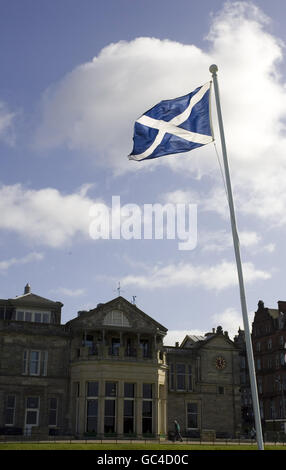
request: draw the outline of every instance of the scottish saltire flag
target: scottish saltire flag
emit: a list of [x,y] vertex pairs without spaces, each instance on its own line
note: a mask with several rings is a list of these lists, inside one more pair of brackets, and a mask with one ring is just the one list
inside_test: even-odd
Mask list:
[[196,89],[192,92],[184,96],[169,100],[163,100],[141,116],[135,123],[133,140],[134,146],[129,158],[136,161],[155,158],[166,155],[189,151],[193,149],[207,144],[213,141],[210,116],[210,90],[211,82],[208,83]]

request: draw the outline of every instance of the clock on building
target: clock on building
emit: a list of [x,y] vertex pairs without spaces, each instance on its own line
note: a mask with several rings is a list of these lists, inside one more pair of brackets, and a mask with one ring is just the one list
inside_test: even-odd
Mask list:
[[220,370],[225,368],[226,366],[226,361],[223,356],[219,356],[217,357],[216,357],[215,361],[215,365],[216,369],[219,369]]

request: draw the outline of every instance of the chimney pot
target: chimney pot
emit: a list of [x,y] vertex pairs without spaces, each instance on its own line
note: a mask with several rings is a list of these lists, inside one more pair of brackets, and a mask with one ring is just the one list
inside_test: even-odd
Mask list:
[[24,290],[24,294],[32,293],[31,292],[31,285],[30,287],[29,283],[27,283]]

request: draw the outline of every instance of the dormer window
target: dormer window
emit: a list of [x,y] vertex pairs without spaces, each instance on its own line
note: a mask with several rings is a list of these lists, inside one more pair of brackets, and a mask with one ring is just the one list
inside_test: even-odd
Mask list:
[[16,313],[16,320],[19,321],[35,322],[40,323],[50,323],[51,318],[50,320],[51,313],[49,312],[29,311],[17,310]]
[[106,315],[103,321],[103,325],[115,326],[126,327],[131,327],[130,323],[128,319],[124,314],[124,313],[118,310],[113,310],[106,314]]

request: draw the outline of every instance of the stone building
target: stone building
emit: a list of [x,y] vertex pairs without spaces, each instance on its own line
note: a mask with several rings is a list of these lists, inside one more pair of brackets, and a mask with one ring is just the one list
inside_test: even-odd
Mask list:
[[166,382],[167,365],[163,345],[163,338],[168,330],[123,298],[119,297],[87,312],[80,312],[79,316],[66,324],[70,332],[70,381],[71,395],[70,406],[71,428],[77,434],[81,435],[88,431],[106,436],[120,435],[138,436],[166,434],[166,401],[167,397]]
[[0,301],[0,433],[20,431],[31,435],[66,434],[78,437],[86,436],[109,437],[149,437],[166,436],[173,428],[173,419],[178,418],[184,436],[203,436],[207,433],[235,436],[240,430],[239,350],[220,326],[203,337],[187,336],[181,344],[174,347],[165,346],[163,341],[168,329],[120,296],[91,310],[78,312],[78,316],[61,325],[61,303],[52,301],[32,293],[29,285],[26,285],[24,295]]
[[276,309],[265,307],[263,301],[259,301],[252,327],[252,338],[257,380],[257,384],[260,406],[262,422],[264,430],[285,431],[286,417],[285,391],[286,389],[286,363],[285,358],[286,348],[286,302],[278,301],[278,308]]
[[242,434],[246,436],[250,436],[252,430],[255,425],[253,406],[249,372],[247,357],[245,337],[245,332],[239,328],[238,333],[234,338],[234,342],[236,346],[239,350],[240,370],[240,385],[241,407],[241,418]]
[[30,286],[26,285],[24,294],[8,300],[0,300],[0,427],[9,426],[24,430],[27,434],[31,432],[33,428],[39,432],[47,432],[49,427],[58,426],[65,428],[68,424],[69,370],[69,345],[70,339],[68,330],[61,322],[61,303],[51,301],[30,292]]
[[177,418],[182,423],[184,434],[195,437],[211,431],[218,437],[235,437],[241,430],[241,412],[239,372],[239,352],[228,336],[227,332],[223,332],[221,326],[204,336],[186,336],[180,347],[166,347],[168,370],[168,428],[171,428],[173,420]]

